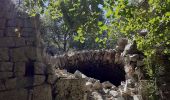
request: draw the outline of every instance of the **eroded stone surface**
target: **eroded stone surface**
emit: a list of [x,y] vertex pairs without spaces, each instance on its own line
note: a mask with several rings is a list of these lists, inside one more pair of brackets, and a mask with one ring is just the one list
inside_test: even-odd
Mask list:
[[28,92],[26,89],[20,89],[16,90],[11,90],[3,92],[0,92],[0,100],[27,100]]
[[52,91],[51,93],[52,89],[51,91],[51,86],[46,84],[39,86],[33,88],[33,94],[32,92],[33,96],[33,99],[31,100],[52,100]]

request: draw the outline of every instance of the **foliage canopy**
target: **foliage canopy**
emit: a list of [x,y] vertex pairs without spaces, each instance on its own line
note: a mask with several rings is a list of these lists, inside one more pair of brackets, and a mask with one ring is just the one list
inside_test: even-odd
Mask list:
[[[148,72],[152,77],[156,72],[153,70],[156,68],[151,68],[150,63],[149,65],[148,59],[153,60],[149,62],[154,62],[155,56],[159,54],[164,55],[170,55],[170,0],[112,0],[55,0],[37,0],[36,2],[33,0],[25,0],[25,5],[30,8],[29,13],[33,16],[38,13],[41,14],[45,14],[49,15],[54,19],[58,19],[62,17],[62,19],[67,27],[71,32],[74,36],[74,40],[79,41],[82,43],[89,42],[87,45],[93,42],[101,43],[107,45],[109,38],[115,39],[118,37],[126,36],[128,38],[136,41],[139,49],[145,53],[147,59],[146,63],[149,67]],[[102,7],[97,7],[100,5]]]

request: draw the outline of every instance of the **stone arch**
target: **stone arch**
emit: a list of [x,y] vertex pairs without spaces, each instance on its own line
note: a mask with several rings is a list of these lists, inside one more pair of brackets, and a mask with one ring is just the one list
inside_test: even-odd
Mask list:
[[116,62],[116,51],[112,49],[108,50],[95,50],[72,52],[68,53],[58,56],[56,56],[53,60],[53,64],[51,65],[55,65],[56,68],[65,69],[69,72],[72,73],[73,73],[77,70],[78,70],[89,77],[91,77],[99,80],[102,82],[106,81],[110,81],[112,83],[116,86],[119,86],[121,82],[121,81],[125,81],[125,74],[124,67],[123,63],[120,63]]

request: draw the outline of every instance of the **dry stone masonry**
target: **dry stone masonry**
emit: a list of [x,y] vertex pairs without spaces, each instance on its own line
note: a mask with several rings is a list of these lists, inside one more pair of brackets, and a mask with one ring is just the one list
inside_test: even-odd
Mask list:
[[117,86],[120,85],[121,81],[125,81],[125,73],[123,65],[119,63],[117,63],[115,59],[116,51],[111,49],[110,50],[106,50],[102,49],[104,50],[99,50],[79,51],[67,53],[59,56],[54,57],[50,60],[48,62],[55,67],[55,69],[59,68],[60,69],[67,69],[68,72],[73,73],[77,70],[78,70],[90,77],[94,77],[97,79],[101,80],[102,82],[107,80],[111,82],[115,85]]
[[[140,92],[141,91],[139,87],[140,83],[139,80],[143,78],[142,72],[142,67],[144,66],[143,61],[143,54],[136,49],[136,45],[135,42],[131,42],[126,39],[120,39],[118,42],[117,47],[114,51],[113,49],[107,50],[96,50],[71,52],[61,55],[53,57],[49,57],[47,62],[52,65],[53,70],[56,70],[55,75],[56,75],[54,79],[56,79],[56,77],[61,78],[66,77],[64,78],[75,79],[85,79],[82,83],[83,86],[84,84],[84,90],[85,92],[83,100],[148,100],[146,99],[141,99],[143,98]],[[100,77],[102,77],[106,80],[101,80],[103,79]],[[61,87],[65,86],[63,83]],[[102,71],[106,69],[106,72]],[[112,77],[111,79],[107,77]],[[56,96],[60,94],[61,93],[57,94],[56,95]],[[56,83],[53,84],[57,84],[57,81]],[[66,97],[66,94],[65,96],[62,97]],[[60,89],[59,86],[58,89]]]
[[[20,4],[22,0],[0,0],[0,100],[148,100],[147,95],[143,90],[144,86],[141,80],[146,75],[142,74],[144,64],[143,59],[144,57],[142,53],[138,51],[136,45],[135,41],[131,42],[123,38],[119,40],[117,44],[116,49],[104,50],[95,50],[71,52],[62,55],[58,55],[53,57],[43,54],[43,49],[41,43],[41,35],[39,31],[39,17],[29,17],[25,12],[20,9]],[[169,91],[166,87],[168,82],[164,79],[168,79],[165,74],[169,74],[165,72],[162,76],[163,84],[160,81],[160,86],[162,90],[162,95],[166,97],[162,100],[167,100]]]
[[52,100],[52,94],[51,85],[46,82],[47,79],[46,68],[42,61],[42,48],[39,40],[40,36],[38,29],[38,17],[32,18],[31,18],[25,13],[21,11],[20,12],[19,6],[20,0],[0,0],[0,100]]

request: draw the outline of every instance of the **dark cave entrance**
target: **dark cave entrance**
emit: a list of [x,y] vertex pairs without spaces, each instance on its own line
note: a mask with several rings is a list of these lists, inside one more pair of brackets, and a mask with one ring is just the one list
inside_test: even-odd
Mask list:
[[73,73],[77,70],[78,70],[87,76],[90,77],[100,80],[101,82],[108,81],[109,81],[116,86],[119,86],[121,83],[121,81],[125,81],[125,72],[123,66],[118,64],[110,64],[106,63],[106,64],[101,62],[97,63],[90,63],[84,62],[86,63],[80,62],[82,63],[78,62],[80,63],[75,66],[68,66],[64,69],[67,69],[68,72]]

